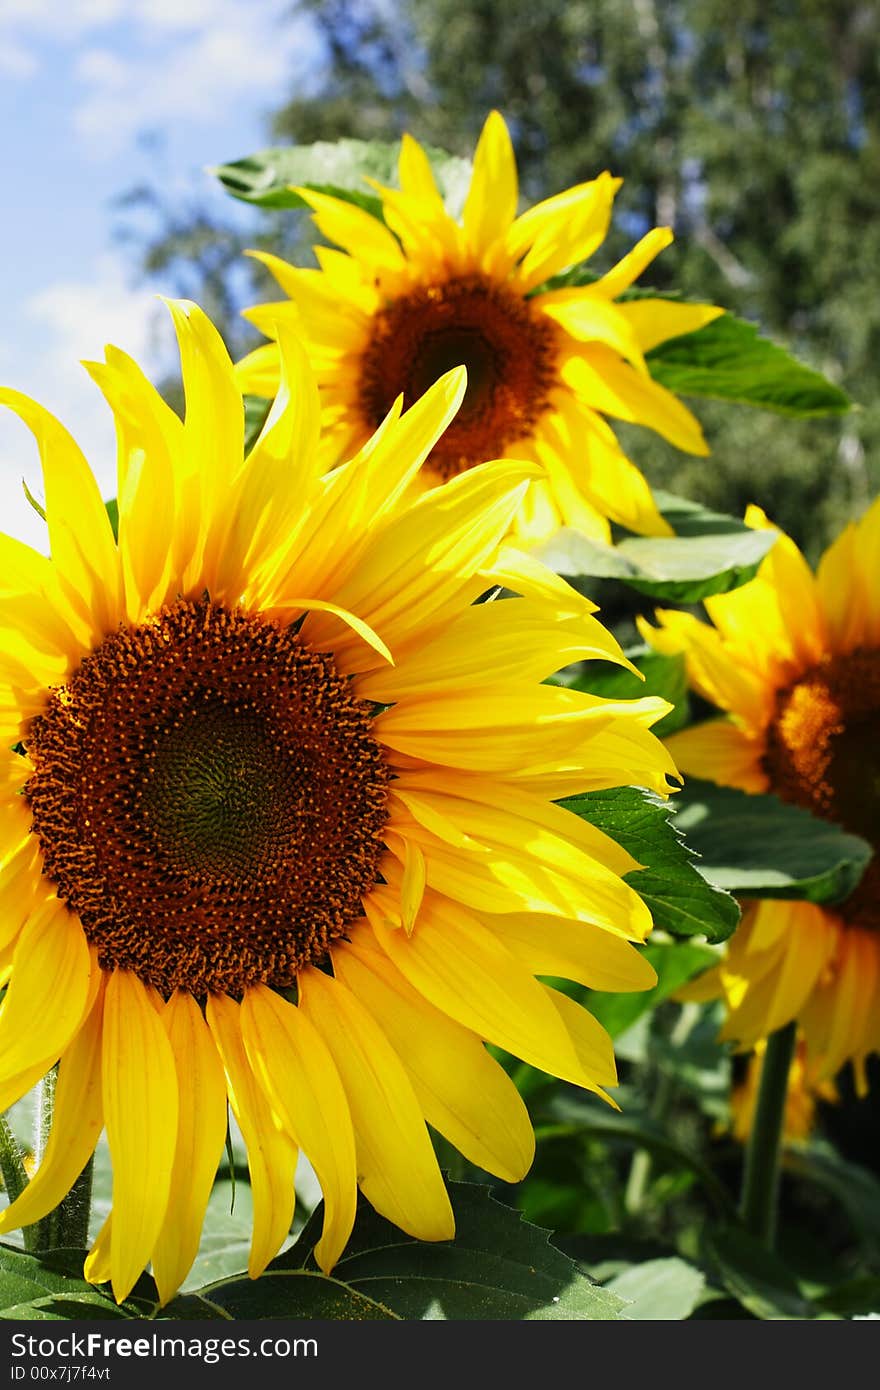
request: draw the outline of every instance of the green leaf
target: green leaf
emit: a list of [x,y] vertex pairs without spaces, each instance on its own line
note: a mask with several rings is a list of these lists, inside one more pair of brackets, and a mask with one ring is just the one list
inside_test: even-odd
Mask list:
[[152,1280],[143,1275],[129,1299],[119,1306],[109,1293],[103,1293],[82,1277],[85,1250],[56,1249],[38,1254],[31,1254],[0,1243],[0,1314],[4,1318],[93,1318],[123,1316],[140,1316],[152,1310],[157,1300]]
[[803,1320],[815,1317],[818,1311],[801,1293],[796,1281],[783,1261],[746,1232],[734,1226],[708,1230],[705,1240],[706,1253],[717,1269],[720,1280],[732,1295],[753,1315],[764,1320]]
[[70,1297],[59,1294],[36,1298],[31,1302],[20,1303],[3,1311],[3,1319],[20,1320],[76,1320],[103,1320],[115,1318],[129,1319],[140,1314],[133,1314],[131,1310],[119,1306],[106,1297],[93,1292]]
[[798,362],[789,352],[760,335],[756,326],[727,312],[703,328],[660,344],[645,355],[652,378],[676,394],[732,401],[799,418],[807,418],[845,413],[852,407],[848,396],[820,373]]
[[692,847],[686,843],[672,804],[643,789],[626,787],[593,792],[564,800],[560,804],[604,831],[627,850],[644,867],[627,875],[626,880],[650,906],[655,926],[676,935],[704,934],[710,942],[720,942],[730,936],[739,921],[739,909],[733,898],[723,890],[724,886],[711,883],[693,864]]
[[[242,200],[266,208],[301,208],[307,206],[290,185],[303,186],[353,202],[382,219],[381,200],[369,192],[366,176],[389,186],[397,186],[397,168],[400,149],[399,142],[364,141],[356,139],[341,139],[334,142],[319,141],[309,145],[294,145],[270,148],[212,169],[227,192]],[[439,149],[426,147],[440,191],[451,213],[455,216],[463,204],[471,173],[471,163]]]
[[856,887],[873,853],[869,843],[772,794],[753,794],[688,777],[676,799],[676,825],[699,858],[698,870],[709,882],[734,894],[754,898],[804,899],[816,903],[833,903],[845,899]]
[[631,1320],[682,1320],[688,1318],[696,1306],[706,1284],[704,1273],[679,1257],[652,1260],[633,1266],[612,1278],[603,1286],[628,1303],[621,1317]]
[[774,529],[752,529],[736,518],[718,513],[659,490],[654,495],[659,509],[676,534],[671,537],[639,537],[627,535],[614,546],[595,541],[572,529],[562,528],[536,551],[543,562],[558,573],[571,578],[586,576],[617,579],[654,598],[676,603],[694,603],[706,597],[733,589],[753,578],[760,563],[778,536]]
[[625,655],[644,676],[644,681],[628,670],[609,662],[591,660],[551,678],[550,682],[612,699],[633,699],[648,696],[660,696],[675,707],[651,728],[659,737],[665,737],[685,725],[689,719],[688,684],[684,654],[678,653],[669,655],[657,652],[644,644],[638,644],[625,650]]
[[323,1223],[323,1204],[316,1209],[294,1245],[272,1263],[256,1283],[243,1277],[220,1281],[166,1306],[161,1316],[183,1317],[197,1299],[234,1317],[309,1317],[313,1318],[434,1320],[453,1319],[616,1319],[621,1316],[622,1302],[590,1281],[569,1258],[548,1243],[548,1232],[523,1221],[519,1213],[496,1201],[485,1186],[461,1183],[448,1184],[456,1220],[455,1241],[432,1243],[417,1241],[382,1218],[361,1198],[354,1232],[330,1278],[315,1268],[312,1253]]
[[114,538],[118,543],[119,514],[118,507],[118,502],[116,498],[112,498],[105,502],[105,508],[110,521]]

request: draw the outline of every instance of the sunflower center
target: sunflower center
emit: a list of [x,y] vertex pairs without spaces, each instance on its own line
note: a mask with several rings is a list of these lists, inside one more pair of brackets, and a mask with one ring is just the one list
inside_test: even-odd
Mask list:
[[432,452],[428,465],[444,479],[484,461],[502,456],[509,447],[527,439],[550,404],[549,394],[555,379],[555,339],[552,325],[538,316],[528,301],[487,277],[472,275],[420,288],[395,300],[375,315],[370,328],[370,341],[362,357],[359,402],[362,418],[371,431],[376,428],[401,392],[407,408],[445,372],[463,363],[468,371],[468,387],[462,407]]
[[138,629],[121,628],[89,655],[31,725],[26,748],[35,768],[25,790],[46,872],[97,948],[101,967],[130,969],[161,990],[240,992],[251,983],[289,986],[304,965],[322,960],[329,946],[361,912],[361,897],[377,880],[386,812],[387,767],[372,732],[368,707],[354,699],[328,654],[312,651],[292,633],[258,617],[210,603],[181,600]]
[[[858,649],[848,655],[828,658],[777,695],[775,714],[768,731],[764,765],[774,792],[859,835],[880,851],[880,740],[877,736],[877,722],[880,711],[880,649]],[[852,923],[880,929],[880,856],[875,855],[855,892],[834,910]]]

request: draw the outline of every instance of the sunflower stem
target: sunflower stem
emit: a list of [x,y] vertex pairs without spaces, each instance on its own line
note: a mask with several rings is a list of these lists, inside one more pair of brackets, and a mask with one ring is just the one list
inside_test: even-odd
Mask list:
[[768,1248],[772,1249],[775,1241],[779,1182],[779,1162],[790,1067],[795,1047],[797,1024],[793,1021],[768,1038],[761,1069],[758,1097],[753,1124],[745,1155],[740,1213],[744,1226]]
[[[36,1252],[60,1248],[87,1248],[90,1216],[93,1161],[90,1159],[69,1192],[55,1208],[45,1216],[24,1229],[26,1250]],[[44,1078],[39,1087],[35,1144],[35,1156],[38,1166],[43,1160],[53,1121],[58,1069],[56,1065]]]
[[28,1182],[22,1149],[5,1119],[0,1116],[0,1171],[10,1204],[16,1200]]

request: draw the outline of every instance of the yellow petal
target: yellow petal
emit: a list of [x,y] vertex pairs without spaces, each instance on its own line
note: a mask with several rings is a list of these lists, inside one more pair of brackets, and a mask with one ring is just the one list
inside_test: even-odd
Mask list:
[[198,1250],[205,1210],[226,1140],[226,1086],[219,1054],[200,1010],[192,996],[182,991],[173,991],[162,1014],[176,1065],[180,1098],[177,1139],[168,1206],[151,1262],[162,1305],[172,1298],[189,1271]]
[[536,913],[520,913],[486,919],[486,923],[508,950],[520,959],[531,974],[558,977],[575,981],[589,988],[617,992],[626,992],[650,989],[657,983],[656,973],[648,959],[623,937],[589,923]]
[[353,1227],[356,1204],[357,1172],[354,1135],[346,1096],[330,1052],[304,1013],[262,985],[246,992],[241,1009],[242,1033],[249,1060],[284,1127],[309,1158],[320,1182],[325,1204],[323,1232],[315,1250],[316,1259],[326,1274],[339,1259]]
[[576,1001],[560,991],[544,985],[546,995],[559,1015],[575,1049],[584,1074],[592,1080],[591,1089],[617,1108],[616,1104],[602,1090],[603,1085],[617,1085],[617,1074],[612,1041],[606,1031],[591,1014]]
[[134,361],[118,348],[106,347],[106,363],[83,363],[102,391],[114,415],[117,438],[118,477],[117,488],[119,551],[125,588],[127,617],[137,623],[146,611],[165,600],[169,583],[171,551],[164,538],[157,538],[156,517],[163,517],[167,535],[175,519],[174,481],[173,472],[183,447],[183,426],[178,416],[165,402]]
[[666,340],[697,331],[726,312],[720,307],[707,304],[681,303],[667,300],[644,298],[616,306],[618,313],[628,321],[643,352],[648,351]]
[[518,184],[515,157],[506,124],[498,111],[493,110],[486,120],[475,150],[472,180],[463,211],[463,223],[469,248],[476,257],[482,257],[494,243],[504,238],[515,217],[518,197]]
[[118,969],[107,980],[102,1054],[104,1115],[113,1169],[113,1219],[111,1239],[112,1287],[118,1303],[127,1296],[151,1257],[167,1209],[177,1133],[178,1111],[178,1086],[173,1055],[164,1026],[138,976]]
[[0,402],[13,410],[34,434],[41,456],[51,552],[69,601],[87,624],[95,645],[108,633],[115,629],[122,616],[122,598],[119,559],[110,521],[93,474],[75,441],[58,421],[40,405],[18,392],[0,389]]
[[751,737],[729,719],[712,719],[677,732],[666,739],[666,746],[680,769],[687,775],[752,792],[767,791],[768,780],[761,763],[764,750],[764,740]]
[[604,240],[608,230],[614,197],[622,182],[605,171],[594,180],[581,184],[536,204],[520,216],[512,226],[506,240],[507,250],[514,260],[526,253],[516,275],[518,285],[527,292],[561,270],[590,258]]
[[603,343],[629,362],[643,375],[647,373],[642,350],[635,329],[617,305],[586,295],[577,287],[552,291],[538,296],[534,299],[535,308],[559,325],[569,336],[579,341]]
[[480,692],[468,689],[462,694],[431,695],[384,710],[374,721],[375,737],[399,752],[448,766],[483,772],[508,772],[524,765],[549,761],[552,757],[579,752],[578,743],[610,722],[618,710],[577,691],[546,685],[522,689],[486,684]]
[[240,1006],[225,995],[211,994],[207,1000],[206,1019],[224,1066],[230,1103],[246,1145],[253,1201],[253,1229],[248,1269],[251,1278],[257,1278],[281,1247],[292,1226],[295,1203],[294,1177],[298,1156],[297,1148],[290,1137],[280,1129],[247,1058],[241,1032]]
[[433,895],[426,898],[418,928],[411,938],[384,925],[383,895],[377,890],[364,904],[378,943],[412,986],[443,1012],[485,1038],[544,1071],[579,1085],[592,1085],[592,1080],[584,1075],[570,1039],[544,991],[500,942],[466,911]]
[[586,614],[576,618],[560,617],[557,608],[525,598],[476,605],[464,610],[452,623],[425,643],[414,639],[408,648],[395,651],[395,665],[357,678],[354,684],[359,695],[383,703],[395,703],[405,696],[411,698],[454,685],[459,690],[468,685],[485,685],[488,670],[494,683],[510,679],[538,681],[576,661],[593,657],[629,667],[615,639],[599,621]]
[[273,342],[258,347],[234,364],[234,375],[237,386],[242,395],[251,394],[272,400],[277,392],[280,374],[280,359],[277,344]]
[[529,1169],[534,1155],[534,1137],[525,1104],[504,1069],[490,1056],[477,1035],[442,1013],[412,988],[383,952],[370,945],[366,931],[353,931],[351,941],[333,951],[334,971],[378,1022],[407,1071],[425,1118],[472,1162],[508,1182],[519,1181]]
[[112,1263],[111,1252],[112,1230],[112,1213],[106,1217],[84,1263],[83,1275],[87,1281],[96,1284],[102,1284],[111,1281]]
[[560,375],[585,404],[617,419],[650,427],[681,450],[700,456],[709,453],[699,422],[674,394],[652,379],[636,371],[603,344],[591,343],[573,350],[560,367]]
[[101,1055],[103,1016],[103,980],[96,999],[85,1021],[62,1056],[55,1091],[52,1127],[40,1165],[21,1195],[0,1216],[0,1234],[33,1223],[54,1210],[71,1189],[94,1151],[103,1126]]
[[188,553],[180,558],[187,563],[181,587],[196,583],[221,597],[229,588],[231,598],[238,598],[239,574],[227,566],[223,552],[224,524],[231,508],[233,479],[242,465],[244,432],[243,402],[234,378],[232,364],[218,331],[199,307],[188,300],[166,300],[178,339],[186,404],[184,435],[185,456],[178,463],[179,495],[177,513],[179,527],[188,522]]
[[12,961],[12,977],[0,1010],[0,1112],[22,1095],[17,1078],[37,1068],[37,1078],[48,1070],[61,1055],[81,1023],[89,997],[90,955],[81,925],[56,899],[42,906],[21,931]]
[[[475,596],[473,578],[492,555],[511,523],[534,466],[505,463],[489,463],[466,472],[439,489],[427,493],[375,531],[370,548],[362,554],[356,571],[342,583],[333,598],[341,607],[356,613],[381,635],[392,649],[416,631],[426,633],[434,622],[438,627],[451,618],[450,605],[456,601],[462,608]],[[338,632],[324,620],[309,619],[303,632],[315,646],[325,642],[339,650]]]
[[308,969],[299,978],[302,1011],[309,1018],[332,1054],[348,1100],[355,1134],[359,1184],[368,1200],[383,1216],[420,1240],[446,1240],[454,1236],[454,1220],[448,1197],[415,1094],[398,1057],[376,1022],[351,991],[320,971]]
[[411,935],[414,929],[423,897],[426,883],[426,869],[424,857],[420,848],[414,841],[407,839],[405,846],[401,892],[401,905],[402,925],[407,934]]
[[672,230],[666,226],[653,229],[644,236],[631,251],[608,272],[589,287],[592,294],[608,299],[616,298],[635,281],[660,252],[673,242]]
[[442,210],[442,201],[435,182],[430,162],[422,146],[409,133],[404,133],[401,142],[398,171],[401,189],[407,194],[417,198],[437,212],[437,203]]
[[[625,456],[612,429],[605,420],[591,409],[582,407],[572,393],[560,394],[556,401],[556,412],[545,416],[535,445],[538,456],[551,472],[550,457],[555,453],[559,461],[558,468],[567,471],[578,491],[600,514],[641,535],[672,535],[672,529],[660,513],[644,475]],[[576,524],[566,516],[566,524]]]
[[727,650],[721,634],[713,627],[690,614],[671,610],[657,609],[654,615],[660,624],[659,630],[642,621],[638,623],[640,634],[656,649],[668,653],[685,652],[689,681],[698,693],[721,709],[737,715],[749,733],[756,735],[762,733],[772,713],[773,691],[754,669],[747,667]]
[[297,187],[293,190],[314,210],[314,222],[327,238],[379,273],[399,271],[403,265],[403,257],[397,241],[383,223],[363,209],[350,203],[308,188]]
[[92,629],[91,624],[84,626],[63,596],[56,571],[50,559],[11,536],[0,534],[0,621],[14,628],[38,652],[51,659],[61,654],[70,666],[81,658],[83,642],[87,642]]

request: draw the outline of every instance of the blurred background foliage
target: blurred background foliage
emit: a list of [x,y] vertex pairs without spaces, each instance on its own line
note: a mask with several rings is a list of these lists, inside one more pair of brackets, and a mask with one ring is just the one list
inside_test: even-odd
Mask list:
[[[266,145],[346,137],[394,139],[407,129],[421,140],[469,156],[488,109],[501,108],[514,136],[525,204],[608,169],[624,177],[611,234],[594,262],[601,271],[652,225],[672,225],[677,240],[648,271],[642,283],[722,305],[748,318],[849,392],[857,408],[844,418],[798,421],[710,401],[696,406],[712,448],[711,459],[691,459],[636,427],[619,427],[624,446],[654,484],[735,515],[755,500],[799,541],[812,561],[847,519],[860,514],[880,483],[880,407],[875,390],[880,343],[880,297],[875,293],[880,253],[880,8],[869,0],[664,0],[478,0],[463,7],[457,0],[299,0],[323,37],[329,59],[323,80],[267,117]],[[159,176],[152,185],[131,189],[120,212],[120,231],[147,275],[199,300],[221,326],[236,357],[254,343],[253,332],[237,313],[243,304],[274,295],[267,274],[239,254],[252,244],[307,261],[311,225],[299,212],[264,212],[257,237],[206,213],[197,194],[188,206],[165,196]],[[218,164],[251,152],[218,149]]]

